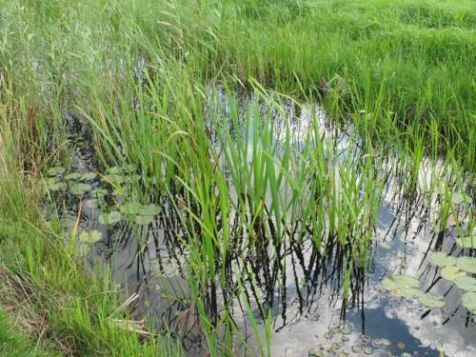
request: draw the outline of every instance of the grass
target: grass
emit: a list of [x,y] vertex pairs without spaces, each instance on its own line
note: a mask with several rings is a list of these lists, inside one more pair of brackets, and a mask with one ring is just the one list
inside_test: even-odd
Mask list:
[[[238,297],[247,316],[256,308],[259,316],[250,320],[256,331],[259,318],[266,323],[265,341],[258,341],[260,354],[269,353],[271,323],[270,312],[276,299],[286,300],[286,278],[295,273],[283,262],[289,255],[301,264],[306,288],[295,282],[301,299],[315,287],[314,271],[304,263],[303,252],[310,246],[316,267],[335,257],[342,272],[340,284],[343,295],[350,298],[352,281],[366,272],[368,254],[388,173],[381,170],[388,157],[396,158],[395,175],[400,179],[403,196],[411,200],[419,190],[426,157],[434,163],[440,158],[451,164],[454,173],[440,183],[452,182],[458,190],[473,192],[476,150],[475,58],[471,54],[476,45],[476,17],[471,0],[455,1],[318,0],[218,1],[84,0],[73,2],[58,0],[45,2],[31,1],[5,4],[0,20],[0,157],[3,163],[0,191],[0,242],[8,276],[30,287],[32,311],[42,311],[48,335],[64,354],[153,355],[158,349],[167,354],[180,352],[180,348],[168,332],[144,342],[138,335],[120,329],[111,322],[111,314],[127,296],[113,287],[106,268],[91,277],[62,232],[47,225],[38,183],[49,167],[71,163],[71,129],[65,119],[66,114],[86,119],[82,128],[91,140],[101,175],[111,166],[132,167],[130,185],[116,185],[124,201],[159,204],[178,227],[173,233],[174,247],[188,253],[181,270],[189,281],[202,332],[211,355],[233,350],[247,338],[238,326],[232,302]],[[280,128],[276,128],[276,115],[286,107],[304,113],[313,101],[321,104],[338,129],[352,124],[355,130],[348,150],[340,153],[337,143],[323,140],[318,114],[310,110],[309,128],[300,134],[292,120],[283,120]],[[439,209],[446,218],[437,223],[444,229],[453,208],[450,189],[437,187],[432,177],[428,195],[444,192]],[[61,310],[46,309],[54,300],[60,302]],[[474,210],[474,202],[467,198],[466,210]],[[78,207],[78,199],[67,201]]]
[[54,356],[54,353],[47,352],[47,349],[41,346],[36,345],[24,334],[17,330],[12,330],[12,325],[10,321],[8,321],[7,316],[3,310],[0,310],[0,351],[1,355],[6,356]]

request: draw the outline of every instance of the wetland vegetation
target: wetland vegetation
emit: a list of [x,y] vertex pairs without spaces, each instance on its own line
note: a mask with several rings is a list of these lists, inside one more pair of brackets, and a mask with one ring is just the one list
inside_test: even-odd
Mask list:
[[2,1],[0,24],[0,351],[9,354],[138,356],[173,355],[261,355],[294,356],[355,355],[425,355],[472,356],[476,351],[476,8],[473,0],[350,0],[121,0],[35,1]]

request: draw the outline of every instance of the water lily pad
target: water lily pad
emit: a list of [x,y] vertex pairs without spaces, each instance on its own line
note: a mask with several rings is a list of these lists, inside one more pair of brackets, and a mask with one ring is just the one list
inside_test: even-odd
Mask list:
[[450,281],[454,281],[456,279],[460,277],[466,276],[466,273],[459,269],[459,268],[451,266],[446,266],[448,267],[444,267],[441,272],[441,276],[445,279]]
[[95,243],[101,240],[102,238],[102,233],[96,230],[91,230],[93,231],[83,231],[79,236],[80,241],[90,244]]
[[122,220],[122,216],[121,212],[117,211],[113,211],[109,213],[104,213],[100,214],[98,219],[101,224],[108,225],[113,225],[121,221]]
[[67,185],[63,182],[60,182],[56,180],[52,180],[50,179],[45,181],[45,184],[48,191],[53,192],[64,191],[67,189]]
[[134,216],[138,215],[141,208],[141,206],[139,203],[135,202],[130,202],[126,203],[119,208],[122,213],[126,215],[133,216]]
[[84,194],[88,192],[92,189],[92,186],[88,184],[82,183],[75,183],[70,186],[69,191],[71,194],[79,196]]
[[153,216],[137,215],[135,218],[135,222],[140,225],[147,225],[151,224],[154,220],[154,218]]
[[155,216],[159,214],[160,212],[160,207],[157,205],[153,204],[149,204],[147,205],[141,205],[139,212],[141,215],[148,216]]
[[65,172],[66,171],[64,167],[52,167],[54,168],[50,168],[47,172],[47,175],[50,176],[56,176],[63,175]]
[[465,236],[463,237],[457,238],[456,241],[457,245],[461,247],[461,248],[470,249],[476,249],[476,236]]
[[428,294],[422,294],[422,295],[418,297],[419,301],[424,305],[430,308],[441,308],[445,306],[446,304],[445,300],[441,298],[433,296],[434,295]]
[[406,288],[417,288],[420,286],[420,282],[416,279],[412,277],[403,275],[394,275],[396,276],[392,276],[384,278],[382,282],[382,286],[387,290],[395,292],[397,292],[401,289]]
[[457,258],[456,266],[460,269],[470,273],[476,274],[476,258],[474,257],[461,257]]
[[415,288],[412,288],[404,287],[397,290],[399,291],[396,292],[398,295],[403,297],[406,298],[418,297],[425,293]]
[[476,292],[476,279],[472,277],[466,276],[463,277],[455,278],[454,282],[457,287],[465,291]]
[[91,181],[96,179],[97,178],[97,174],[93,172],[84,172],[86,173],[82,173],[79,178],[82,181]]
[[101,179],[104,181],[111,184],[112,185],[120,185],[124,183],[125,181],[125,180],[124,176],[121,175],[109,174],[105,176]]
[[80,179],[81,175],[80,173],[75,172],[68,174],[65,178],[66,180],[71,181],[75,181]]
[[463,293],[462,302],[463,306],[469,311],[474,314],[476,314],[476,293],[474,292],[468,292],[464,294]]
[[456,263],[456,258],[448,255],[446,253],[440,252],[435,252],[437,253],[433,253],[430,257],[430,263],[436,266],[443,267],[450,266],[454,266]]
[[108,195],[108,191],[106,189],[100,188],[98,188],[93,191],[92,190],[92,194],[96,196],[98,198],[102,198]]

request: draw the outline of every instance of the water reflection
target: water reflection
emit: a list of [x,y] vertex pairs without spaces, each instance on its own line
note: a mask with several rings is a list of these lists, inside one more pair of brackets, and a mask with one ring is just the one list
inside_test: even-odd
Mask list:
[[[213,322],[217,323],[223,313],[230,314],[237,327],[250,333],[249,342],[252,346],[256,341],[251,332],[249,311],[243,306],[248,304],[258,321],[266,321],[268,311],[272,312],[274,337],[271,345],[273,355],[366,354],[383,355],[409,353],[437,355],[439,348],[448,355],[468,356],[476,354],[476,331],[473,318],[460,303],[461,295],[457,288],[440,277],[438,269],[428,264],[429,255],[435,251],[443,251],[455,256],[466,254],[454,244],[456,236],[471,221],[474,208],[457,205],[452,215],[455,221],[442,225],[438,217],[441,207],[439,192],[425,190],[437,177],[451,186],[453,176],[442,162],[434,165],[426,161],[419,167],[418,191],[408,196],[406,170],[399,168],[400,162],[390,155],[383,161],[375,160],[379,177],[374,180],[383,182],[380,203],[375,222],[362,222],[362,226],[350,229],[343,245],[339,235],[321,226],[317,227],[303,217],[293,222],[276,222],[265,201],[263,218],[254,222],[253,207],[245,218],[238,212],[231,216],[233,250],[219,263],[226,275],[226,280],[206,286],[204,300]],[[139,292],[140,298],[134,308],[138,318],[145,316],[159,328],[166,326],[182,338],[191,355],[206,354],[206,342],[194,303],[192,288],[187,280],[187,249],[188,229],[178,215],[187,215],[186,211],[178,213],[169,196],[160,198],[161,213],[151,224],[137,225],[124,221],[111,227],[104,226],[97,221],[102,208],[90,192],[83,198],[80,229],[99,229],[104,238],[88,257],[91,269],[99,255],[111,265],[114,279],[132,292]],[[273,113],[276,142],[285,141],[286,129],[283,116],[291,118],[292,143],[298,152],[303,150],[313,117],[320,121],[318,135],[312,139],[326,143],[327,162],[337,167],[340,162],[354,162],[357,178],[365,163],[362,158],[365,154],[351,126],[343,128],[331,125],[318,106],[298,107],[290,101],[284,103],[284,110]],[[442,309],[426,309],[415,300],[391,297],[380,285],[382,278],[393,274],[406,274],[418,277],[426,291],[445,298],[447,305]],[[84,129],[73,128],[83,139],[82,144],[76,146],[73,166],[77,171],[98,170]],[[252,122],[240,127],[241,121],[230,121],[229,131],[236,136],[251,130]],[[218,112],[221,116],[232,115],[226,97],[219,91],[217,98],[223,108]],[[57,196],[58,201],[67,200],[73,218],[77,215],[78,198]],[[111,187],[107,187],[106,205],[116,203],[123,198],[115,197]],[[368,245],[360,246],[359,239],[370,231],[373,239]],[[211,128],[210,133],[219,148],[221,136]],[[252,246],[241,237],[252,234],[257,237]],[[240,195],[236,193],[237,206],[248,203]],[[319,190],[309,193],[309,199],[319,199]],[[98,188],[103,184],[96,180],[93,185]],[[363,263],[359,254],[368,258]],[[236,348],[244,354],[248,350]],[[254,140],[251,133],[247,140]],[[211,106],[209,112],[217,109]]]

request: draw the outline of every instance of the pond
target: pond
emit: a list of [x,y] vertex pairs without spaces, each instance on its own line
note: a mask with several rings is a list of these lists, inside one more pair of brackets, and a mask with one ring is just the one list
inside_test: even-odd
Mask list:
[[[411,160],[393,152],[372,156],[351,124],[340,126],[333,124],[318,105],[298,105],[291,99],[280,101],[280,107],[267,107],[268,103],[257,95],[241,96],[233,104],[223,90],[211,91],[207,115],[214,118],[207,128],[217,165],[229,182],[227,193],[231,205],[227,218],[220,214],[217,236],[227,235],[231,249],[213,265],[225,278],[205,282],[206,309],[224,340],[227,328],[219,323],[223,315],[230,315],[237,338],[232,342],[236,354],[258,354],[269,348],[272,356],[425,355],[472,356],[476,354],[475,301],[476,290],[472,278],[476,272],[473,244],[475,203],[468,193],[473,189],[462,176],[442,161],[434,162],[423,158],[416,169]],[[44,183],[50,198],[47,209],[55,212],[69,237],[76,223],[79,228],[79,254],[93,272],[96,264],[109,264],[115,281],[136,297],[130,307],[138,319],[144,317],[157,329],[168,327],[182,340],[190,355],[207,354],[206,338],[194,297],[199,289],[190,278],[191,265],[201,248],[190,243],[189,217],[205,213],[189,202],[186,194],[160,195],[146,199],[135,193],[154,179],[137,167],[111,167],[100,173],[86,122],[79,118],[67,116],[72,140],[68,170],[61,167],[50,169]],[[284,166],[292,179],[283,174],[277,191],[265,185],[257,207],[251,195],[260,173],[281,173]],[[236,184],[242,182],[236,178],[247,166],[252,168],[246,190]],[[296,179],[312,158],[322,161],[322,165],[311,166],[306,179]],[[320,186],[313,184],[313,174],[322,176]],[[236,115],[234,119],[217,126],[217,121]],[[260,167],[271,154],[278,158]],[[238,157],[242,161],[238,167],[233,167]],[[317,166],[326,172],[313,173]],[[227,231],[223,219],[229,219]]]

